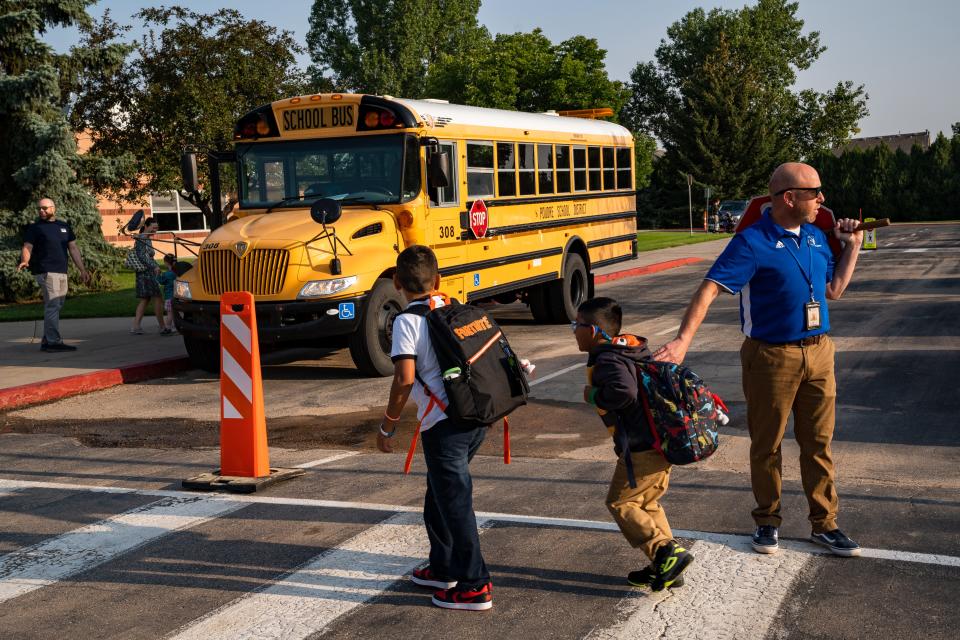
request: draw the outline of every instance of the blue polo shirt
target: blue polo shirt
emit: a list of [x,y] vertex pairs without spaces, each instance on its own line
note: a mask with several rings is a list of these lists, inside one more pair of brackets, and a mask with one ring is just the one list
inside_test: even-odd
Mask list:
[[[740,293],[740,310],[742,330],[746,336],[772,343],[790,342],[829,331],[829,319],[826,301],[826,284],[832,280],[834,269],[834,258],[824,233],[814,225],[803,224],[798,235],[787,231],[773,221],[768,211],[756,223],[734,236],[705,277],[732,294]],[[810,300],[810,283],[813,284],[813,298],[820,302],[821,328],[809,331],[804,330],[805,313],[804,304]]]
[[33,245],[29,265],[31,273],[35,275],[46,273],[67,273],[68,257],[68,244],[76,239],[70,225],[59,220],[49,221],[38,219],[26,228],[23,235],[24,242]]

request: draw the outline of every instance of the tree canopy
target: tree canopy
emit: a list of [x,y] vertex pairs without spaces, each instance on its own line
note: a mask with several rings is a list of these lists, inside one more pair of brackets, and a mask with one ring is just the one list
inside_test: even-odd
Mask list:
[[413,98],[422,96],[428,69],[442,55],[459,56],[467,50],[472,39],[485,32],[478,27],[476,18],[481,0],[384,0],[378,3],[361,0],[314,0],[309,19],[310,29],[307,35],[307,44],[313,63],[311,71],[315,85],[345,91],[399,96]]
[[864,88],[843,80],[827,93],[793,90],[798,71],[809,68],[824,50],[817,31],[804,33],[804,23],[796,15],[798,3],[785,0],[759,0],[755,5],[736,10],[693,10],[669,27],[651,62],[638,63],[631,75],[631,96],[622,113],[621,120],[636,131],[648,132],[660,139],[666,149],[664,178],[679,182],[683,173],[691,173],[700,183],[711,185],[721,197],[745,196],[762,190],[771,170],[780,162],[808,157],[842,142],[858,131],[857,124],[867,113]]
[[73,91],[81,77],[110,74],[120,66],[126,53],[123,46],[101,44],[82,51],[75,48],[65,55],[57,55],[40,37],[52,27],[87,26],[91,23],[86,9],[94,0],[11,0],[0,7],[0,132],[0,240],[0,299],[11,300],[35,294],[36,288],[28,273],[16,273],[23,227],[36,218],[36,201],[42,197],[52,198],[58,205],[58,218],[69,222],[75,231],[86,265],[94,277],[92,287],[105,286],[118,263],[117,254],[104,240],[96,201],[85,187],[109,180],[127,168],[129,158],[102,157],[95,159],[78,155],[76,137],[65,116],[70,108]]
[[618,114],[629,94],[623,83],[609,80],[605,66],[606,51],[600,48],[595,39],[577,36],[554,45],[538,28],[528,33],[499,34],[492,38],[484,31],[471,41],[468,55],[445,54],[430,68],[427,89],[430,96],[443,98],[461,104],[535,112],[551,110],[610,107]]
[[[209,217],[211,206],[209,190],[189,194],[180,189],[179,159],[183,149],[229,150],[236,120],[251,108],[305,91],[306,78],[295,67],[295,56],[301,49],[290,32],[280,31],[260,20],[250,20],[234,9],[223,9],[211,14],[198,13],[180,6],[143,9],[134,16],[147,26],[148,32],[134,47],[134,51],[119,74],[92,77],[82,85],[72,117],[75,128],[96,131],[93,155],[127,153],[136,158],[136,171],[127,176],[125,198],[134,199],[152,192],[176,190]],[[128,28],[112,21],[109,16],[85,31],[84,42],[112,42],[122,39]],[[200,163],[200,184],[209,184],[206,163]],[[234,175],[229,172],[224,176],[228,190]]]

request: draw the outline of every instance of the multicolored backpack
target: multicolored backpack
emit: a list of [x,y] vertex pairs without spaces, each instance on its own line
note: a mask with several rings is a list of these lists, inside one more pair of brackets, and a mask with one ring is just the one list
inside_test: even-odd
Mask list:
[[668,462],[678,465],[685,465],[707,458],[715,452],[719,445],[718,427],[728,423],[727,408],[722,399],[710,390],[699,376],[688,368],[677,364],[650,360],[637,363],[637,374],[641,399],[654,442],[654,447]]

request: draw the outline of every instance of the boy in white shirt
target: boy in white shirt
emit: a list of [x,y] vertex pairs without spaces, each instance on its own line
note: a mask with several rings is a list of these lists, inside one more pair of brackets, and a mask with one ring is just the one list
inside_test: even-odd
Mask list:
[[479,537],[472,502],[472,481],[468,465],[485,438],[487,427],[473,424],[456,424],[443,413],[447,400],[436,355],[430,341],[425,315],[431,309],[444,304],[444,296],[436,291],[441,283],[437,260],[432,250],[423,245],[412,245],[398,255],[394,284],[408,302],[406,309],[394,320],[391,356],[396,367],[389,398],[377,439],[379,450],[392,452],[391,439],[394,435],[401,411],[411,394],[418,407],[422,445],[427,468],[427,484],[423,516],[430,544],[429,565],[414,571],[410,580],[421,586],[438,589],[433,595],[432,604],[443,608],[480,611],[492,608],[492,582],[480,550]]

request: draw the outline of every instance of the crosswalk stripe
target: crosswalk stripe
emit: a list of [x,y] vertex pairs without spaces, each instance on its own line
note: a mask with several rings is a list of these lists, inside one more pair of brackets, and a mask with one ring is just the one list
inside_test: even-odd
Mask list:
[[[246,504],[254,503],[377,511],[395,513],[422,513],[422,507],[348,501],[302,498],[289,498],[276,496],[222,495],[217,497],[218,501]],[[165,497],[196,497],[194,492],[157,489],[142,489],[123,487],[111,487],[54,482],[0,479],[0,490],[30,487]],[[485,520],[536,525],[610,531],[619,531],[614,522],[519,514],[477,511],[476,516]],[[862,556],[872,558],[942,566],[960,567],[960,556],[863,548]],[[749,543],[750,535],[744,535],[673,529],[674,535],[681,538],[699,540],[730,546]],[[805,541],[781,539],[780,547],[812,555],[830,555],[829,550]]]
[[644,639],[659,640],[715,640],[765,637],[796,576],[800,573],[810,556],[796,551],[781,549],[778,554],[761,556],[753,552],[745,541],[733,546],[699,540],[690,547],[696,561],[683,573],[686,585],[681,589],[652,593],[646,590],[623,600],[619,605],[620,617],[612,626],[591,632],[587,640]]
[[242,508],[242,503],[196,496],[168,497],[85,526],[0,557],[0,603],[11,599],[99,565],[171,532],[191,527]]
[[419,565],[430,552],[421,517],[412,513],[399,513],[366,530],[326,553],[319,555],[284,578],[263,589],[238,600],[192,623],[172,636],[172,640],[240,640],[244,639],[271,640],[300,640],[321,631],[338,618],[378,595]]

